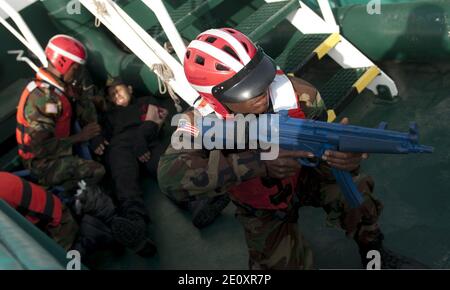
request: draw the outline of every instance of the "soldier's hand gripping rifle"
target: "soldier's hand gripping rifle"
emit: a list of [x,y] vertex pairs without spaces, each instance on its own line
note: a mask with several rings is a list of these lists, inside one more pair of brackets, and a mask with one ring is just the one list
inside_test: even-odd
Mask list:
[[[328,150],[345,152],[366,153],[402,154],[415,153],[433,153],[433,147],[418,144],[418,129],[417,124],[413,122],[410,124],[408,133],[387,130],[387,123],[383,122],[379,124],[378,128],[369,128],[358,126],[333,123],[302,119],[290,118],[286,111],[280,112],[278,132],[280,148],[288,150],[298,150],[311,152],[318,158],[314,161],[307,159],[301,159],[300,161],[303,166],[314,167],[318,166],[320,157]],[[332,172],[344,195],[351,207],[357,207],[362,203],[363,199],[362,195],[358,190],[352,180],[351,174],[347,171],[332,168]]]

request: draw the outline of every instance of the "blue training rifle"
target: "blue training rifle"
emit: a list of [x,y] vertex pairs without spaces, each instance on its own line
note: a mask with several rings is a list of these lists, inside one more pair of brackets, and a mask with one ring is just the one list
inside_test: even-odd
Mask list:
[[[418,128],[416,122],[411,122],[408,133],[387,130],[387,122],[381,122],[377,128],[370,128],[359,126],[323,122],[314,120],[293,118],[289,117],[287,111],[280,111],[277,118],[272,118],[273,114],[268,114],[269,126],[263,135],[266,135],[264,140],[269,140],[267,135],[272,135],[269,131],[275,132],[278,137],[278,141],[271,139],[269,143],[278,143],[279,147],[286,150],[301,151],[307,151],[314,154],[315,160],[305,158],[301,158],[300,162],[303,166],[312,167],[319,166],[320,158],[327,150],[344,152],[365,153],[403,154],[414,153],[432,153],[434,147],[418,144]],[[363,197],[356,187],[352,179],[350,172],[333,168],[331,168],[333,174],[350,206],[354,208],[360,206],[363,201]],[[219,137],[224,140],[229,137],[225,133],[227,126],[238,126],[232,121],[227,120],[223,128],[223,134]],[[210,119],[206,127],[204,121],[212,117],[204,117],[201,136],[205,136],[212,123]],[[200,127],[198,121],[196,126]],[[253,138],[246,138],[247,141]]]
[[[418,144],[418,125],[414,122],[410,123],[409,129],[408,133],[387,130],[387,122],[381,122],[377,128],[370,128],[358,126],[324,122],[312,120],[293,118],[289,117],[286,111],[280,112],[279,123],[279,147],[288,150],[299,150],[312,152],[315,156],[320,158],[328,150],[346,152],[367,153],[402,154],[415,153],[432,153],[434,147]],[[363,201],[362,195],[358,190],[352,179],[350,172],[332,168],[332,172],[350,206],[354,208],[359,206]],[[315,162],[302,158],[300,161],[302,165],[310,167],[316,167],[319,163],[319,159]]]

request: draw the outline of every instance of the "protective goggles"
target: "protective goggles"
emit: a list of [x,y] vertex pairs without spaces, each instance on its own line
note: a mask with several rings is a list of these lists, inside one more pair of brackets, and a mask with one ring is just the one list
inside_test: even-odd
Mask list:
[[273,60],[269,56],[265,54],[262,48],[258,47],[257,53],[247,65],[245,66],[231,78],[213,87],[212,92],[213,96],[222,102],[235,103],[243,102],[259,96],[265,92],[274,79],[276,74],[276,66]]

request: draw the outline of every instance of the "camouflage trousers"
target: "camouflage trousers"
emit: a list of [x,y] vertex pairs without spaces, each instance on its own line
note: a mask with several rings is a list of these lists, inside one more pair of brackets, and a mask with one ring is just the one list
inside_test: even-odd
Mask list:
[[31,174],[38,178],[38,183],[44,186],[63,186],[66,191],[71,191],[77,188],[77,184],[80,180],[84,180],[88,184],[96,184],[104,177],[105,170],[102,164],[92,160],[87,160],[74,156],[65,156],[57,159],[47,160],[33,160],[28,168],[31,170]]
[[79,227],[72,214],[69,208],[63,205],[62,212],[61,221],[59,225],[55,227],[47,227],[46,231],[51,238],[63,248],[67,251],[71,249],[74,243],[79,231]]
[[353,180],[364,197],[364,203],[358,208],[350,208],[338,186],[334,181],[326,179],[322,173],[317,170],[308,168],[302,168],[299,187],[299,193],[293,200],[288,209],[283,211],[263,210],[251,210],[247,207],[238,206],[236,216],[244,228],[249,254],[249,269],[313,269],[313,254],[307,242],[300,231],[297,222],[299,208],[303,206],[323,207],[327,215],[327,224],[344,230],[347,236],[354,239],[358,243],[366,244],[376,238],[381,233],[377,222],[383,205],[372,196],[374,185],[372,178],[362,174],[354,176]]

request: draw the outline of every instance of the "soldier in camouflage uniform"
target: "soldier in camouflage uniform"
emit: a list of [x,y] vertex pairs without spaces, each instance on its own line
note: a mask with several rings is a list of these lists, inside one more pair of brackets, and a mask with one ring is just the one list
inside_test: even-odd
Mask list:
[[[363,265],[367,264],[366,253],[373,249],[380,251],[383,267],[422,267],[419,263],[394,254],[382,246],[383,236],[379,228],[378,221],[383,205],[373,196],[374,182],[370,177],[359,172],[360,162],[367,158],[366,154],[326,151],[318,168],[302,168],[296,159],[314,157],[310,152],[281,150],[277,159],[262,161],[258,150],[243,151],[190,149],[175,150],[171,145],[159,161],[159,185],[163,192],[178,201],[215,196],[229,192],[237,208],[236,216],[244,228],[249,254],[249,269],[311,269],[313,265],[312,253],[297,225],[298,209],[302,206],[322,207],[327,214],[328,224],[343,229],[348,237],[353,238],[359,247]],[[251,113],[257,114],[272,112],[272,104],[269,100],[267,89],[275,77],[275,67],[269,57],[256,48],[250,40],[236,30],[227,29],[209,30],[200,35],[190,45],[184,61],[185,72],[189,81],[214,108],[216,112]],[[310,84],[298,78],[289,78],[298,99],[297,108],[288,112],[291,117],[326,120],[326,109],[318,91]],[[359,208],[350,208],[331,173],[331,167],[352,172],[355,183],[365,198]],[[237,60],[242,60],[242,71],[234,72],[229,68],[240,66],[212,48],[216,42],[219,49],[224,45],[230,47],[225,51]],[[199,112],[189,111],[184,118],[193,125],[194,116]],[[237,96],[241,91],[240,102],[227,94],[227,88]],[[245,51],[251,60],[245,65]],[[216,85],[207,95],[205,87],[211,87]],[[186,125],[182,125],[178,130],[186,130]],[[201,41],[208,43],[206,47]],[[344,118],[343,123],[349,122]]]
[[[103,151],[106,144],[100,135],[101,129],[97,122],[97,117],[95,107],[87,95],[82,93],[86,88],[77,89],[73,86],[73,82],[85,62],[87,55],[85,48],[78,40],[66,35],[57,35],[50,40],[45,51],[49,64],[47,69],[42,68],[37,72],[36,79],[26,87],[20,99],[17,112],[17,123],[16,137],[19,149],[19,154],[26,168],[30,169],[32,177],[36,178],[40,184],[49,187],[62,184],[64,197],[68,197],[68,205],[73,209],[74,204],[80,220],[80,236],[83,237],[74,247],[85,255],[104,245],[105,240],[111,243],[112,239],[131,249],[136,249],[141,255],[148,256],[154,255],[155,249],[146,243],[144,226],[136,224],[131,220],[118,216],[116,209],[111,198],[102,191],[97,185],[105,173],[104,167],[99,163],[92,160],[83,159],[73,155],[72,146],[85,142],[91,141],[96,152]],[[71,134],[72,121],[77,120],[82,128],[80,133]],[[65,233],[56,231],[59,237]]]
[[[18,123],[17,138],[19,145],[19,153],[26,168],[30,169],[32,175],[36,177],[40,184],[48,186],[62,185],[68,191],[75,189],[78,181],[82,179],[89,184],[95,184],[99,182],[105,173],[103,166],[95,161],[82,159],[73,155],[72,148],[75,144],[79,144],[97,138],[100,132],[100,127],[97,123],[97,117],[95,107],[86,95],[78,94],[71,84],[75,77],[79,73],[86,54],[83,47],[76,47],[72,53],[78,55],[71,55],[78,61],[72,61],[66,58],[63,67],[60,60],[51,62],[51,56],[56,54],[52,49],[56,45],[51,42],[46,50],[50,63],[48,69],[40,69],[35,80],[28,85],[23,94],[18,107],[17,118]],[[71,135],[71,129],[73,120],[78,120],[81,127],[81,132]]]

